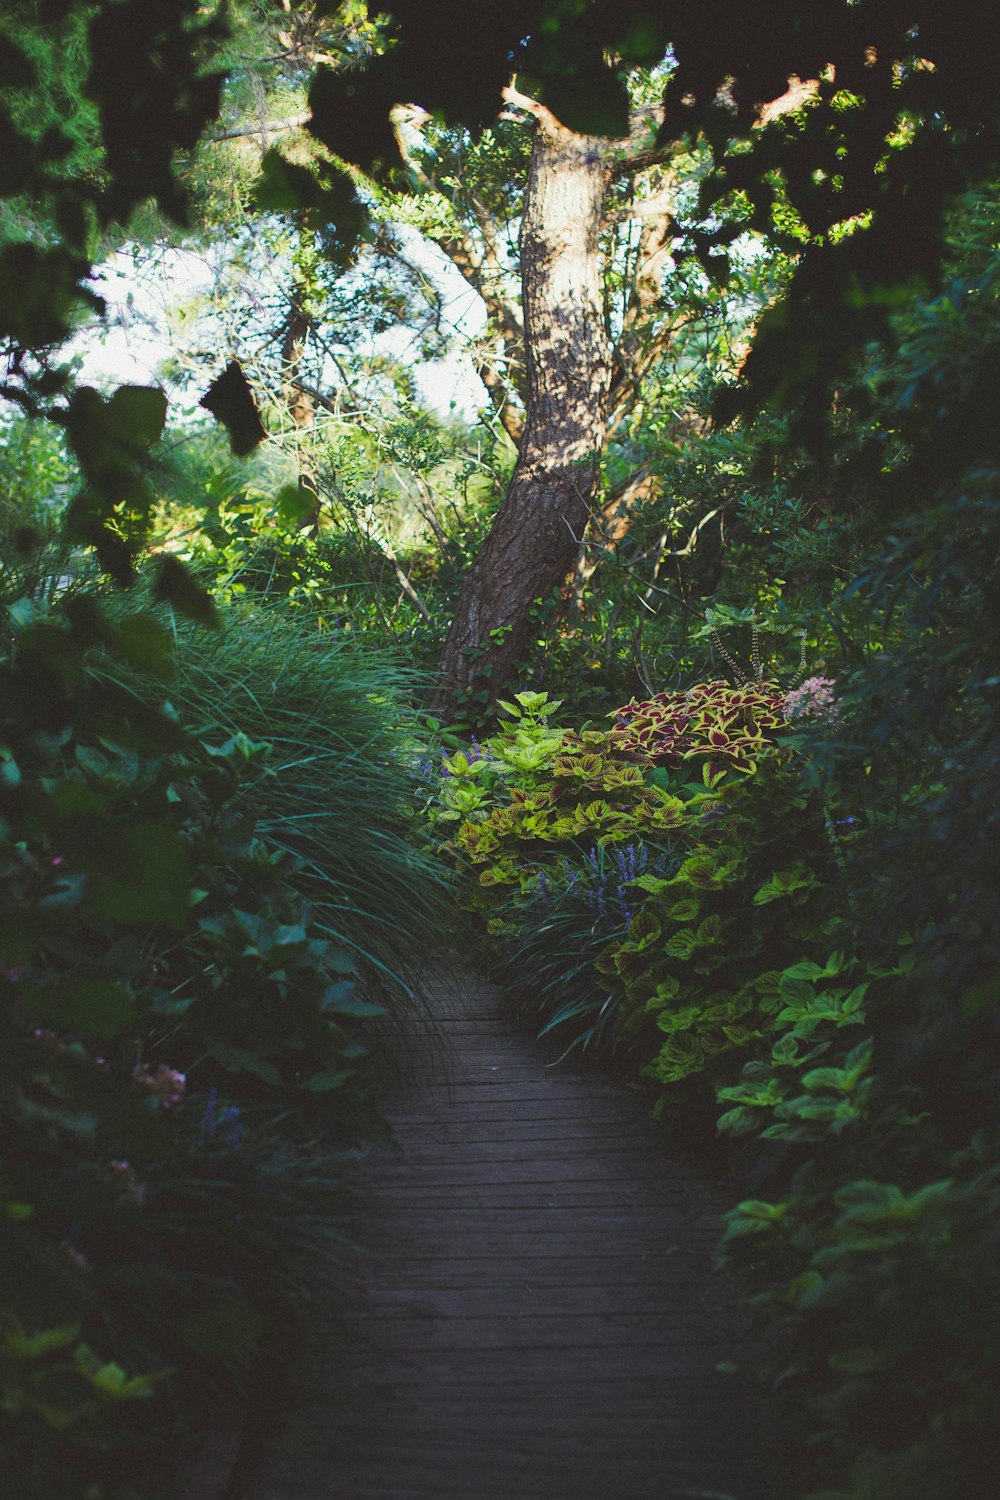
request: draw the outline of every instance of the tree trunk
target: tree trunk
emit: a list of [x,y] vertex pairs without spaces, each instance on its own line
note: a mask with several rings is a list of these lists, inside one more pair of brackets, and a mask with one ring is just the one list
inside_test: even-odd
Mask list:
[[311,500],[299,521],[299,529],[313,536],[318,535],[322,504],[308,439],[315,422],[315,401],[302,385],[303,365],[307,342],[312,325],[303,307],[302,288],[296,283],[292,291],[282,337],[281,352],[281,374],[282,394],[286,409],[295,426],[296,461],[299,489]]
[[607,140],[578,135],[562,126],[549,111],[531,101],[536,122],[521,230],[521,269],[528,379],[526,424],[515,472],[488,539],[467,576],[443,652],[440,685],[431,699],[435,712],[448,716],[476,702],[494,699],[511,676],[528,640],[533,602],[558,587],[572,567],[589,517],[605,436],[612,356],[605,325],[599,232],[612,171]]

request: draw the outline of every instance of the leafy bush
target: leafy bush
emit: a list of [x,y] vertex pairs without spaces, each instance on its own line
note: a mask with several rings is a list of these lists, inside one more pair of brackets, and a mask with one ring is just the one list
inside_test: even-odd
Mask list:
[[[477,876],[467,898],[502,947],[502,972],[513,987],[531,994],[547,1028],[572,1024],[583,1041],[600,1034],[630,1035],[650,1074],[667,1084],[702,1070],[723,1054],[752,1048],[769,1032],[782,1005],[775,979],[789,963],[827,950],[828,885],[837,869],[822,808],[803,781],[799,764],[768,737],[783,725],[780,690],[706,685],[616,712],[612,730],[575,732],[548,727],[551,705],[543,694],[523,694],[505,707],[515,722],[486,743],[484,754],[445,759],[438,821],[464,817],[451,844]],[[705,757],[704,786],[683,780],[693,757]],[[735,747],[729,760],[713,759],[720,746]]]
[[696,685],[685,692],[661,693],[642,703],[633,701],[617,711],[610,739],[620,753],[649,763],[676,762],[702,757],[704,785],[711,787],[731,770],[751,774],[776,733],[788,727],[783,708],[786,695],[773,682],[733,687],[721,680]]
[[637,883],[649,899],[621,944],[610,946],[601,959],[601,969],[614,968],[623,982],[627,1003],[622,1010],[628,1026],[644,1025],[650,1015],[665,1038],[647,1070],[663,1083],[675,1083],[709,1066],[717,1079],[721,1076],[714,1060],[733,1052],[756,1051],[773,1026],[783,1003],[777,981],[780,971],[799,958],[827,951],[834,863],[821,810],[803,784],[800,767],[772,753],[750,777],[721,786],[715,800],[699,803],[688,825],[684,857],[677,872],[665,880],[646,874]]
[[[0,1028],[0,1280],[4,1288],[0,1442],[21,1496],[81,1495],[101,1476],[101,1449],[113,1442],[123,1489],[169,1473],[179,1422],[197,1425],[212,1394],[261,1362],[274,1329],[303,1304],[304,1288],[322,1260],[344,1275],[352,1250],[336,1229],[351,1157],[363,1140],[382,1135],[364,1029],[382,1012],[373,992],[402,1005],[413,990],[407,979],[429,947],[443,887],[439,874],[404,841],[409,777],[393,722],[392,673],[330,649],[287,650],[284,670],[245,634],[246,671],[239,672],[238,634],[214,647],[180,630],[175,643],[150,611],[100,613],[86,593],[71,592],[49,609],[21,599],[7,606],[3,646],[0,742]],[[225,663],[225,714],[209,715],[207,691],[217,691],[204,658]],[[242,704],[253,727],[274,730],[270,743],[238,728]]]
[[634,884],[642,875],[664,878],[676,868],[677,858],[668,846],[651,853],[649,844],[633,841],[626,845],[597,843],[586,853],[562,854],[558,864],[539,868],[532,887],[513,898],[501,912],[495,941],[498,952],[496,978],[524,1000],[524,1006],[542,1018],[540,1034],[566,1030],[574,1047],[617,1040],[618,1008],[624,992],[615,970],[603,967],[601,957],[625,939],[642,897]]
[[997,351],[995,212],[991,195],[962,205],[955,277],[937,297],[913,300],[897,317],[892,342],[872,356],[849,397],[859,419],[832,478],[862,509],[868,555],[836,621],[855,659],[842,684],[849,723],[840,735],[814,727],[816,750],[859,816],[846,853],[849,889],[836,963],[785,976],[790,1005],[769,1059],[748,1066],[740,1083],[723,1091],[723,1127],[761,1135],[767,1195],[745,1202],[731,1217],[726,1251],[755,1284],[762,1314],[781,1335],[770,1367],[814,1441],[799,1458],[798,1490],[828,1500],[956,1500],[992,1493],[1000,1455],[992,1406],[1000,1375],[996,1246],[1000,1230],[997,1011],[996,648],[997,448],[986,396]]

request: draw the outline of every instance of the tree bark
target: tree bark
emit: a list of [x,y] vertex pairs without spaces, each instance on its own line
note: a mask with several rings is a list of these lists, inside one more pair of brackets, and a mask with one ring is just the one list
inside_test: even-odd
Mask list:
[[607,139],[582,136],[563,127],[544,106],[516,99],[536,117],[520,240],[522,290],[527,361],[527,414],[518,461],[506,496],[487,541],[467,576],[442,655],[440,683],[432,698],[432,709],[446,716],[494,699],[510,678],[528,640],[533,602],[558,587],[573,565],[590,514],[605,437],[611,372],[611,349],[606,330],[599,232],[613,169]]

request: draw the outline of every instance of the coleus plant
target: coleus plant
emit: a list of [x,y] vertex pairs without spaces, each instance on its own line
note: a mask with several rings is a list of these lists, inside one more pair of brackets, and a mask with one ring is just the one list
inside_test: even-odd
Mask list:
[[678,765],[688,760],[701,758],[703,782],[713,788],[730,770],[749,775],[756,770],[759,757],[769,749],[775,735],[790,728],[783,709],[786,692],[775,683],[764,681],[734,687],[722,680],[713,680],[680,692],[660,693],[645,701],[631,701],[612,715],[615,721],[609,737],[611,745],[620,755],[649,763]]

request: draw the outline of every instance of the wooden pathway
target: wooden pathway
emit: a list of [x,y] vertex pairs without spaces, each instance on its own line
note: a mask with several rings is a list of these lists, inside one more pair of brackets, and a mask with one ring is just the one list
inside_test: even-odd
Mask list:
[[305,1360],[291,1413],[284,1419],[251,1500],[610,1500],[771,1500],[752,1480],[752,1417],[739,1378],[715,1368],[739,1355],[739,1340],[710,1265],[719,1232],[718,1205],[697,1170],[669,1152],[628,1089],[552,1059],[506,1021],[493,988],[472,982],[458,993],[436,992],[432,1000],[447,1044],[443,1057],[424,1055],[413,1082],[395,1091],[386,1106],[403,1151],[377,1154],[366,1165],[366,1194],[355,1230],[377,1255],[353,1326],[359,1341],[347,1347],[331,1328],[330,1349]]

